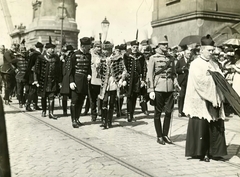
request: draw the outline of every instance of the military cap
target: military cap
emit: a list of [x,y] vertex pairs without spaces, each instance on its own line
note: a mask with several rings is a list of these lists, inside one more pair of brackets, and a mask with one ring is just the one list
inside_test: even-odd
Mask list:
[[207,36],[203,36],[201,39],[201,45],[204,46],[214,46],[214,42],[215,43],[209,34]]
[[41,42],[37,42],[35,45],[36,48],[43,48],[43,44]]
[[115,45],[115,49],[117,49],[121,50],[121,48],[118,44],[116,47]]
[[101,41],[95,41],[93,45],[93,47],[100,46],[101,46]]
[[120,50],[126,50],[127,49],[127,45],[125,44],[121,44],[120,46]]
[[91,45],[91,39],[88,37],[84,37],[80,39],[81,46],[82,45]]
[[134,45],[139,45],[139,42],[138,42],[135,40],[130,43],[132,47]]
[[112,44],[108,41],[104,41],[104,43],[102,45],[102,49],[109,50],[107,49],[112,49],[114,45]]
[[168,44],[168,39],[166,35],[162,36],[160,36],[160,40],[159,40],[158,44]]

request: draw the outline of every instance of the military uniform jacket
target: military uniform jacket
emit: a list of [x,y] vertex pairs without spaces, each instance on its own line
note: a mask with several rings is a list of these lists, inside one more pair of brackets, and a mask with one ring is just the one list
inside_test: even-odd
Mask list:
[[70,67],[70,83],[74,82],[76,84],[76,88],[75,88],[77,93],[81,93],[87,95],[88,93],[88,83],[87,76],[90,75],[91,75],[91,54],[87,53],[85,54],[79,50],[72,55]]
[[[151,56],[149,60],[148,67],[147,76],[147,80],[148,92],[158,91],[161,92],[173,92],[174,90],[174,85],[177,84],[176,74],[175,70],[174,61],[172,57],[173,56],[167,55],[156,53],[156,54]],[[163,69],[164,69],[162,72],[156,75],[156,73]],[[165,66],[169,65],[168,66],[168,67]]]
[[[123,61],[122,55],[117,55],[119,56],[112,56],[109,58],[104,58],[101,60],[100,67],[99,72],[100,70],[101,83],[101,87],[99,97],[101,99],[103,99],[106,91],[110,91],[117,90],[118,88],[118,83],[120,79],[124,80],[126,75],[126,68]],[[109,64],[107,64],[107,60],[110,60]]]
[[39,85],[40,85],[38,91],[39,96],[44,97],[45,97],[46,92],[53,92],[57,93],[59,90],[59,84],[61,81],[61,68],[60,61],[59,57],[55,54],[50,55],[50,57],[45,51],[43,54],[38,56],[35,66],[35,71]]
[[25,74],[27,69],[28,63],[28,61],[27,54],[23,53],[17,57],[17,66],[18,72],[17,72],[15,77],[18,82],[23,82],[27,81],[25,79]]
[[146,69],[146,63],[143,54],[139,52],[135,53],[125,53],[123,59],[124,59],[124,63],[127,70],[127,75],[126,79],[127,83],[126,90],[126,96],[131,96],[133,92],[139,93],[140,92],[140,88],[141,80],[144,81],[145,81],[146,77],[146,72],[145,67]]
[[61,61],[62,67],[62,86],[60,90],[60,93],[63,94],[70,94],[70,85],[69,87],[70,81],[70,63],[73,52],[70,52],[67,57],[66,55],[64,58],[65,59]]

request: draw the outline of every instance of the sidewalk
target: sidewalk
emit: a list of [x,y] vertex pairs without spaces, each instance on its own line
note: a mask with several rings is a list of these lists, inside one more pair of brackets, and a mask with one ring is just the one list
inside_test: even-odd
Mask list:
[[[8,131],[9,148],[11,160],[12,171],[15,175],[20,174],[23,176],[32,176],[33,172],[39,172],[39,162],[42,169],[40,173],[34,173],[35,176],[46,176],[52,173],[56,176],[82,176],[233,176],[237,177],[240,173],[240,155],[239,151],[240,143],[240,132],[239,128],[240,122],[240,118],[234,115],[228,118],[225,122],[226,129],[225,133],[228,146],[228,156],[224,157],[231,160],[226,162],[216,161],[211,161],[210,163],[200,162],[197,160],[189,160],[184,156],[185,150],[185,142],[188,119],[185,117],[177,117],[177,111],[174,111],[171,132],[171,137],[175,145],[167,145],[163,146],[156,143],[156,138],[153,120],[153,107],[149,106],[150,115],[146,117],[140,110],[138,104],[136,111],[136,122],[128,123],[125,118],[115,119],[113,124],[113,128],[106,130],[101,130],[99,118],[96,123],[92,123],[90,115],[81,117],[81,121],[86,125],[77,129],[73,129],[71,125],[70,115],[67,117],[62,117],[57,120],[53,120],[41,117],[41,111],[34,111],[26,114],[24,108],[18,111],[12,107],[18,107],[16,100],[13,100],[12,106],[5,106],[6,120]],[[80,138],[80,144],[69,137],[63,135],[61,131],[65,132],[73,137]],[[57,102],[55,114],[61,115],[62,111]],[[136,173],[133,169],[141,169],[145,174]],[[43,122],[61,130],[57,131],[47,125]],[[107,159],[108,165],[105,164],[106,160],[102,159]],[[65,169],[66,163],[69,168]],[[57,165],[62,169],[57,169]],[[32,117],[36,117],[39,121]],[[85,142],[85,146],[81,144]],[[85,158],[85,162],[81,160]],[[126,105],[123,105],[124,110]]]

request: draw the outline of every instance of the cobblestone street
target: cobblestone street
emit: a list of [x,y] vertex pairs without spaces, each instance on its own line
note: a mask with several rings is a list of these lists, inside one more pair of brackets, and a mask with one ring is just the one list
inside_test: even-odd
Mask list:
[[[123,118],[114,120],[113,128],[106,130],[101,130],[99,118],[96,123],[92,123],[90,115],[81,117],[81,121],[86,125],[76,129],[72,128],[70,117],[62,117],[57,120],[41,117],[41,111],[25,112],[25,108],[19,109],[17,101],[13,99],[13,103],[9,106],[5,106],[6,120],[12,176],[30,177],[35,176],[63,177],[82,176],[161,176],[221,176],[238,177],[240,174],[240,162],[239,158],[240,134],[239,126],[240,120],[238,116],[232,115],[228,117],[225,123],[226,127],[226,138],[228,146],[228,155],[225,162],[211,160],[210,164],[196,160],[189,159],[184,156],[185,152],[185,141],[188,119],[185,117],[177,117],[177,111],[174,111],[171,132],[171,137],[175,145],[167,145],[163,146],[156,143],[155,130],[153,124],[153,108],[149,106],[150,115],[146,116],[140,112],[139,105],[136,111],[136,122],[129,123]],[[57,102],[55,114],[61,116],[62,111]],[[126,105],[123,105],[124,110]]]

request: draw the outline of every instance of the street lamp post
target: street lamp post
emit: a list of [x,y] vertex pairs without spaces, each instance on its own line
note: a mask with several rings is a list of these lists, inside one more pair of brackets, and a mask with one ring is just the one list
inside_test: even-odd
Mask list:
[[107,37],[107,35],[110,23],[106,18],[105,16],[105,19],[101,22],[103,37],[104,35],[103,40],[103,42],[106,41]]

